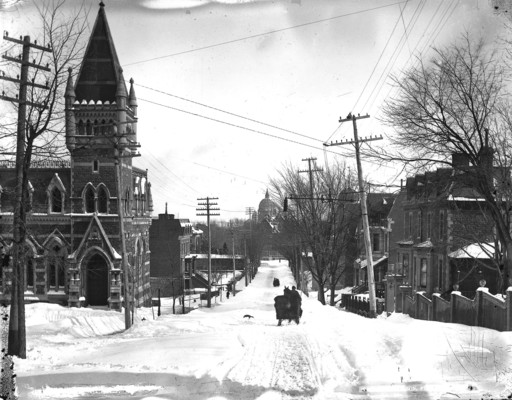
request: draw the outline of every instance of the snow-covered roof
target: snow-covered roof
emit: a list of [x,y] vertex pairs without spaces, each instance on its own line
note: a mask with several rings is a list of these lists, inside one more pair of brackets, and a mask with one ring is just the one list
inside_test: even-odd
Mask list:
[[494,245],[490,243],[474,243],[469,245],[468,245],[461,248],[448,254],[448,257],[452,258],[463,259],[468,259],[472,258],[481,259],[490,259],[494,257],[495,251]]
[[[389,257],[385,256],[373,261],[373,265],[374,267],[383,262],[387,260],[387,258]],[[358,259],[357,258],[356,263],[360,264],[361,269],[362,268],[366,268],[367,264],[367,259],[362,260]]]

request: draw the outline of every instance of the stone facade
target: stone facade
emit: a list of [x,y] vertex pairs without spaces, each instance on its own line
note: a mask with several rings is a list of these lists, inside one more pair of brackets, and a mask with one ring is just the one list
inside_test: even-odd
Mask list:
[[[147,172],[131,165],[137,142],[137,103],[132,82],[128,93],[107,21],[102,2],[75,85],[70,71],[65,97],[66,111],[66,145],[70,155],[69,161],[55,162],[33,162],[29,171],[31,198],[30,210],[27,221],[27,258],[24,263],[26,272],[26,301],[49,301],[78,307],[82,305],[107,306],[111,309],[121,310],[123,293],[128,289],[136,305],[150,305],[149,234],[152,207],[151,190]],[[0,231],[3,256],[1,276],[0,299],[8,300],[10,296],[10,278],[12,270],[8,254],[12,236],[12,222],[14,179],[14,165],[0,165],[1,207]],[[123,287],[122,244],[120,233],[121,214],[123,216],[128,269],[129,288]],[[117,162],[119,162],[120,185],[117,180]],[[122,209],[117,208],[119,198]]]

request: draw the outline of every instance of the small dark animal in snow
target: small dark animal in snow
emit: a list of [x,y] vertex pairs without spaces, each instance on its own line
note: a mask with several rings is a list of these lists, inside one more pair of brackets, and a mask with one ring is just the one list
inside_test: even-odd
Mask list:
[[242,317],[244,318],[249,318],[247,319],[255,318],[251,315],[247,314]]

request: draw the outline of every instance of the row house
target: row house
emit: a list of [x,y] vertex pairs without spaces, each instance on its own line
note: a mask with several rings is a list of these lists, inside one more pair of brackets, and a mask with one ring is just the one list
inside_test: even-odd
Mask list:
[[[435,292],[446,295],[453,290],[453,285],[464,294],[473,296],[480,280],[485,279],[490,290],[495,293],[498,289],[497,268],[493,262],[494,252],[494,245],[490,246],[494,239],[494,224],[486,211],[485,203],[482,198],[467,182],[466,175],[460,172],[470,167],[468,160],[461,154],[452,154],[452,168],[443,168],[408,178],[405,185],[401,189],[389,213],[389,270],[386,278],[388,311],[400,311],[397,299],[401,293],[411,293],[415,291],[422,291],[429,295]],[[492,152],[488,155],[492,163]]]

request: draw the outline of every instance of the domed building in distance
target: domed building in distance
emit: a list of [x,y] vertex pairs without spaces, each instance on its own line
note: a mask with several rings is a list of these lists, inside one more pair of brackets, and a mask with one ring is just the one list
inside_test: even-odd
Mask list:
[[265,198],[260,201],[258,209],[258,222],[261,222],[265,220],[270,221],[274,220],[278,215],[281,211],[281,207],[276,203],[270,199],[269,193],[267,188]]

